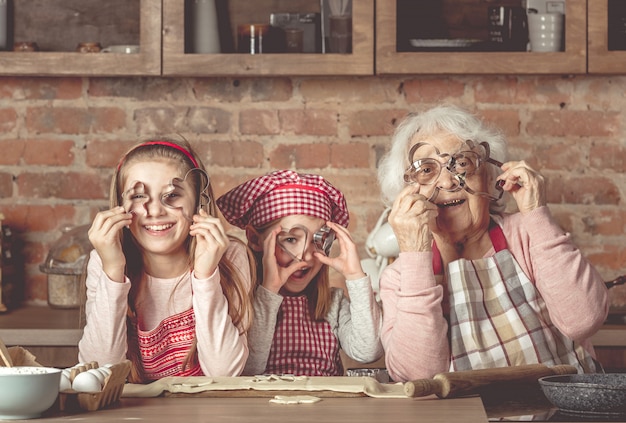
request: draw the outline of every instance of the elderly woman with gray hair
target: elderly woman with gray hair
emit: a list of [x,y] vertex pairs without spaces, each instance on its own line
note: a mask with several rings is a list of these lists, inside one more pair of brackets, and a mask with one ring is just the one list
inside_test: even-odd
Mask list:
[[[589,337],[600,328],[608,313],[607,289],[601,277],[555,221],[546,205],[544,178],[524,161],[507,161],[506,141],[501,134],[467,111],[456,106],[442,105],[420,113],[408,115],[399,125],[393,136],[390,150],[382,160],[379,169],[379,181],[385,202],[392,207],[388,220],[397,238],[400,251],[399,257],[381,274],[380,292],[384,313],[382,339],[386,354],[386,364],[392,378],[397,381],[431,377],[442,372],[542,363],[546,365],[571,364],[583,372],[600,371]],[[503,195],[506,191],[516,201],[518,212],[504,214]]]

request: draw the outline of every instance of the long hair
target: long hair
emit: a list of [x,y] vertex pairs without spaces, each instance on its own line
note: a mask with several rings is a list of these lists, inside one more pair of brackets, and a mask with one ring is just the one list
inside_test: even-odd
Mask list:
[[[455,135],[461,140],[472,140],[477,143],[488,142],[490,149],[490,156],[498,161],[505,162],[508,158],[507,146],[504,135],[499,131],[493,128],[465,109],[452,105],[441,105],[420,113],[411,113],[406,116],[397,127],[392,136],[390,150],[384,155],[379,164],[378,171],[378,179],[383,201],[387,206],[391,206],[393,202],[405,185],[403,177],[405,169],[410,165],[408,157],[408,153],[414,136],[419,132],[421,140],[442,131]],[[495,184],[495,179],[499,170],[490,164],[487,169],[489,186]],[[489,205],[492,213],[500,213],[504,208],[504,197],[497,202],[493,201]]]
[[[167,138],[153,138],[135,145],[124,154],[112,178],[110,189],[110,208],[122,205],[122,194],[128,165],[133,163],[166,160],[177,164],[180,174],[184,175],[191,169],[196,167],[206,171],[201,161],[187,141]],[[141,251],[130,231],[125,227],[120,235],[122,247],[126,260],[125,274],[132,281],[128,300],[127,329],[128,358],[132,364],[129,380],[135,383],[143,383],[145,379],[138,342],[136,307],[138,299],[144,286],[144,266]],[[228,302],[228,312],[233,324],[239,328],[241,333],[245,333],[250,326],[252,315],[251,292],[246,288],[243,273],[224,255],[218,265],[222,291]],[[189,269],[192,270],[196,243],[195,237],[188,236],[186,243]],[[218,210],[215,204],[212,188],[209,181],[208,189],[209,201],[206,207],[208,214],[218,218]],[[196,208],[201,204],[200,191],[203,187],[200,174],[191,181],[197,194]],[[196,340],[186,357],[183,368],[197,359]],[[234,237],[229,237],[234,241],[244,243]],[[251,268],[251,274],[255,269]],[[168,144],[157,144],[163,142]]]
[[[330,283],[330,268],[326,265],[322,265],[319,271],[307,286],[303,292],[308,297],[309,315],[313,321],[320,321],[324,320],[330,308],[332,297]],[[252,251],[254,257],[254,261],[256,268],[256,275],[257,285],[263,284],[263,266],[262,259],[264,251]],[[258,234],[262,234],[278,221],[274,220],[257,228],[253,228]]]

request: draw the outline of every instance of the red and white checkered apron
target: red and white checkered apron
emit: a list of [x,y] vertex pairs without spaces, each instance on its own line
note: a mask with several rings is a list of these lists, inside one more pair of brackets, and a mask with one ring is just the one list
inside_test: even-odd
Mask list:
[[265,372],[269,374],[286,374],[316,376],[342,376],[344,372],[339,352],[339,343],[327,321],[313,321],[309,315],[308,300],[306,296],[291,297],[285,296],[281,305],[277,324]]
[[[466,370],[540,363],[549,366],[567,363],[578,368],[580,372],[595,372],[595,365],[591,356],[581,346],[565,336],[555,327],[550,318],[545,302],[508,249],[501,227],[493,222],[489,233],[496,252],[492,257],[475,260],[460,259],[448,264],[447,276],[450,310],[449,316],[451,345],[451,371]],[[434,244],[433,264],[436,275],[441,268],[441,258]]]
[[151,380],[155,380],[168,376],[199,376],[204,375],[196,358],[183,371],[182,366],[195,338],[195,319],[193,308],[184,312],[165,318],[154,330],[148,331],[138,330],[139,347],[146,377]]

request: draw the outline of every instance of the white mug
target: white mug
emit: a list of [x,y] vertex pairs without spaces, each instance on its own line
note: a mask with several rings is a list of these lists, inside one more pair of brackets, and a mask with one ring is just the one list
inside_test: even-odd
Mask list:
[[530,46],[530,50],[534,52],[551,52],[563,50],[563,41],[564,15],[560,13],[530,13],[527,15],[528,21],[528,29]]
[[140,51],[140,45],[113,45],[105,48],[100,51],[106,53],[110,53],[131,54],[138,54]]
[[397,240],[392,228],[388,222],[385,222],[373,233],[368,246],[374,254],[385,257],[397,257],[399,254],[399,248]]

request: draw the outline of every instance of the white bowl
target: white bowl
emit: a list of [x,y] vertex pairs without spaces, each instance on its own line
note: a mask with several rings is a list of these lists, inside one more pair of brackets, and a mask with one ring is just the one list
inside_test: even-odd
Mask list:
[[16,366],[11,368],[5,367],[0,367],[0,419],[28,419],[40,417],[42,413],[50,408],[55,402],[58,396],[61,373],[61,369],[45,367]]

